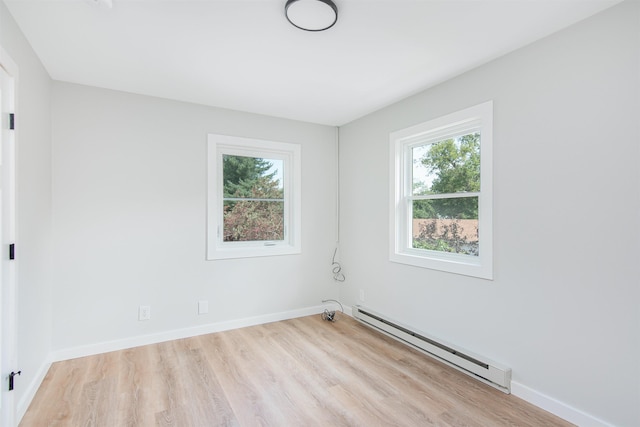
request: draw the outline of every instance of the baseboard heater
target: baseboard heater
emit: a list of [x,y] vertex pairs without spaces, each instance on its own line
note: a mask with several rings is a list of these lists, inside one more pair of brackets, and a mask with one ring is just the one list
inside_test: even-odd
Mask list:
[[450,345],[404,326],[381,315],[361,306],[356,306],[351,308],[353,317],[364,324],[415,348],[424,353],[439,360],[452,367],[477,379],[508,394],[511,388],[511,369],[467,351],[457,349]]

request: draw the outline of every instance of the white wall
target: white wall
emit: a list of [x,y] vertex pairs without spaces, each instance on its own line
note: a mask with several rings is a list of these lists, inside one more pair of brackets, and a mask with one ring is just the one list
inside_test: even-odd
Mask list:
[[[529,398],[558,399],[560,411],[579,419],[580,410],[594,418],[585,417],[591,425],[597,418],[619,426],[640,426],[640,270],[640,134],[638,122],[640,115],[640,3],[626,2],[563,31],[341,128],[341,224],[342,260],[347,279],[340,298],[348,305],[360,303],[409,325],[510,366],[517,392]],[[494,103],[494,281],[487,281],[388,262],[388,133],[492,99]],[[365,292],[365,302],[358,301],[360,288]]]
[[17,334],[19,367],[23,374],[16,379],[16,399],[19,414],[24,411],[46,368],[51,345],[51,261],[52,239],[51,212],[51,145],[50,78],[2,2],[0,2],[0,44],[19,68],[16,104],[16,192],[17,225],[16,236],[17,285]]
[[[53,86],[54,171],[53,178],[55,243],[53,312],[53,347],[55,351],[168,331],[321,305],[321,299],[337,297],[338,290],[332,279],[330,265],[335,241],[336,133],[334,128],[57,82]],[[208,133],[218,133],[302,144],[302,254],[251,259],[206,261],[206,150]],[[140,304],[151,305],[151,320],[141,322],[136,319]],[[197,315],[197,300],[209,300],[209,315]]]

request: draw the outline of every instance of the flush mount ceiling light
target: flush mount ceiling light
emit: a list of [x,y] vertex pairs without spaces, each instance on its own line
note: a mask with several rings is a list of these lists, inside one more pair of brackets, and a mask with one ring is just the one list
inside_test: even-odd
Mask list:
[[330,28],[336,23],[338,16],[338,12],[337,7],[333,1],[329,0],[287,0],[285,7],[285,13],[287,18],[291,24],[300,29],[307,31],[322,31]]

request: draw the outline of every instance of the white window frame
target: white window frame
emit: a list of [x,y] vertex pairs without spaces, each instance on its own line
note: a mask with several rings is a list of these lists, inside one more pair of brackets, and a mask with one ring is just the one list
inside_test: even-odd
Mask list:
[[[390,133],[390,140],[390,244],[389,253],[390,261],[419,267],[432,269],[487,279],[493,279],[493,244],[492,189],[493,102],[489,101],[484,103],[404,129]],[[475,194],[478,198],[479,256],[412,248],[412,209],[410,196],[412,195],[412,167],[411,148],[426,143],[432,143],[455,136],[461,135],[467,131],[479,131],[481,135],[481,175],[480,192]]]
[[[215,134],[208,134],[208,194],[207,217],[207,260],[213,260],[282,255],[296,254],[301,252],[301,146],[297,144]],[[282,160],[284,166],[283,177],[284,199],[284,239],[273,241],[258,241],[224,242],[222,237],[223,217],[223,158],[224,154],[250,157]]]

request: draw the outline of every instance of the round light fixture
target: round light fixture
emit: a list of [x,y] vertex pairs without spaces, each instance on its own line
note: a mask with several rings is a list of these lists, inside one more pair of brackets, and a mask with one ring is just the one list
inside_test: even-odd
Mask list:
[[287,0],[285,7],[285,15],[291,24],[300,29],[307,31],[322,31],[331,28],[337,22],[338,14],[337,5],[331,0]]

